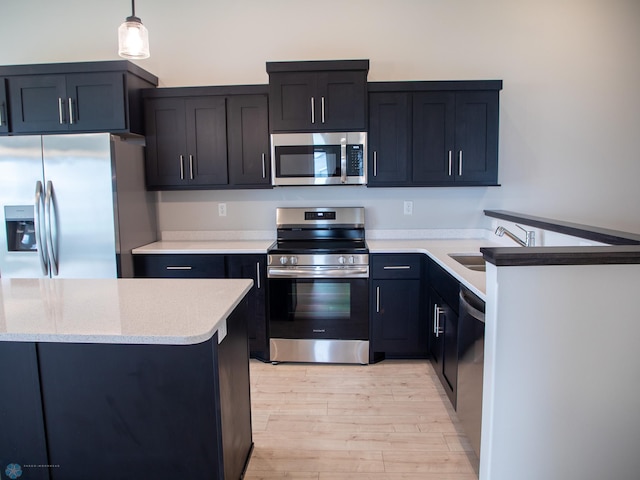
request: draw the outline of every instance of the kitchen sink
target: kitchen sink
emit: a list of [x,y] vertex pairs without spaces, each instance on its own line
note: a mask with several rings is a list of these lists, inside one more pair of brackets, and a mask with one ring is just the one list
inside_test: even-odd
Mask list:
[[471,270],[478,271],[486,271],[486,266],[485,261],[482,254],[470,253],[462,253],[460,254],[449,254],[450,257],[465,267]]

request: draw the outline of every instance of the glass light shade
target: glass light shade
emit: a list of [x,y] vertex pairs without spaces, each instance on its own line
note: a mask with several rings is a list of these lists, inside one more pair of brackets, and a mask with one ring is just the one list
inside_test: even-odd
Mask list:
[[118,30],[119,48],[119,56],[132,59],[144,59],[150,57],[149,46],[148,31],[139,18],[132,16],[127,18],[125,22],[121,24]]

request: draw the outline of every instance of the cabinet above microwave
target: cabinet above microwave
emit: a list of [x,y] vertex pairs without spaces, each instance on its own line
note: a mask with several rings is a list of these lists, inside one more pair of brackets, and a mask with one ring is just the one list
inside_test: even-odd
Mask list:
[[367,123],[367,75],[369,67],[369,60],[337,60],[329,61],[267,62],[266,69],[269,76],[269,96],[270,100],[269,119],[271,132],[358,131],[366,131]]

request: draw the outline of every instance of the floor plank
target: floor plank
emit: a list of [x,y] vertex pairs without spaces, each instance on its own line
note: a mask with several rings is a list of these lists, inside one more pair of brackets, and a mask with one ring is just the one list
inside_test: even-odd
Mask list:
[[249,480],[295,479],[336,480],[471,480],[478,479],[469,460],[472,450],[433,370],[426,360],[410,361],[384,361],[373,365],[273,364],[254,361],[250,363],[254,450],[245,478]]

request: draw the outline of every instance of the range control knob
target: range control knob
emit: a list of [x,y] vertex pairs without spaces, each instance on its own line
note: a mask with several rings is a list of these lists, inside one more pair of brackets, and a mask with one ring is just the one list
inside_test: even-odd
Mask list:
[[280,262],[282,265],[286,265],[288,262],[288,258],[284,256],[280,257]]
[[347,260],[344,256],[340,256],[338,259],[338,261],[340,264],[344,264],[348,261]]
[[298,262],[298,260],[296,256],[291,256],[289,260],[290,264],[292,265],[296,265]]
[[354,264],[355,262],[355,258],[354,256],[350,256],[349,258],[349,262],[350,264]]

